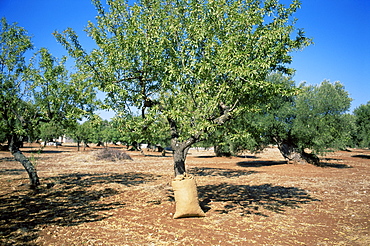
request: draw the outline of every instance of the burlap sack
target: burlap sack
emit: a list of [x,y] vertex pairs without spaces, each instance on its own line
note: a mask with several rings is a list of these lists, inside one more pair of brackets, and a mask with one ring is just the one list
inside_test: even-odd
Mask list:
[[193,176],[188,174],[184,174],[186,175],[181,175],[176,177],[172,182],[172,187],[173,187],[176,205],[176,211],[173,217],[174,219],[178,218],[191,217],[204,217],[205,214],[199,205],[197,190],[196,184],[195,180]]

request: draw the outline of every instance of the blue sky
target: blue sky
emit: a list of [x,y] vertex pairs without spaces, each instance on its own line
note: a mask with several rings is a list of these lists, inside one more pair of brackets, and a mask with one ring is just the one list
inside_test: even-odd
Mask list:
[[[343,84],[353,100],[351,110],[370,101],[370,0],[302,0],[302,8],[298,10],[295,16],[298,18],[297,27],[304,29],[307,37],[313,38],[314,44],[301,51],[294,53],[292,67],[296,69],[294,80],[298,83],[305,81],[309,84],[317,84],[326,79],[332,82],[339,81]],[[24,27],[33,38],[33,42],[36,48],[47,47],[55,57],[59,57],[66,54],[63,48],[56,41],[52,34],[56,30],[61,32],[70,26],[79,34],[82,44],[92,45],[83,30],[86,26],[88,20],[94,20],[96,12],[89,0],[0,0],[0,17],[6,17],[8,22],[17,22],[19,26]],[[100,113],[103,118],[111,117],[114,113]]]

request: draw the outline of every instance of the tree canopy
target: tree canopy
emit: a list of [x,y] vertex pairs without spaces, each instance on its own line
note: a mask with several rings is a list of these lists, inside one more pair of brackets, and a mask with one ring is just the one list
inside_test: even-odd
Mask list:
[[22,163],[29,175],[32,187],[39,185],[39,181],[36,171],[31,163],[23,154],[19,148],[25,137],[31,139],[36,138],[40,131],[40,126],[59,128],[60,125],[65,126],[68,122],[72,122],[89,113],[94,109],[95,102],[94,101],[95,95],[93,87],[87,86],[89,84],[88,77],[85,77],[83,73],[78,73],[70,74],[65,67],[65,58],[59,60],[51,55],[47,49],[43,48],[36,52],[33,58],[29,61],[26,60],[26,53],[31,51],[33,47],[30,38],[24,28],[20,27],[15,23],[11,24],[7,23],[6,19],[2,18],[0,22],[0,126],[3,133],[1,137],[6,139],[9,145],[9,149],[15,158]]
[[370,146],[370,102],[368,102],[368,103],[364,105],[360,105],[359,107],[354,110],[355,121],[356,125],[355,144],[360,147],[365,147],[369,148]]
[[204,138],[208,134],[231,118],[245,111],[259,111],[262,102],[273,95],[290,93],[279,85],[265,80],[266,75],[273,71],[293,72],[285,66],[291,62],[291,53],[308,45],[311,41],[305,37],[303,31],[295,28],[295,21],[292,16],[300,6],[300,2],[295,0],[287,7],[275,0],[261,1],[220,0],[208,1],[197,0],[185,1],[142,0],[130,6],[123,0],[110,0],[106,10],[99,0],[94,0],[98,15],[95,23],[90,21],[86,31],[95,41],[98,47],[88,54],[82,47],[75,32],[68,28],[63,34],[55,33],[56,39],[65,46],[71,56],[76,57],[80,70],[91,75],[97,87],[108,94],[106,104],[118,111],[127,111],[136,106],[145,120],[152,121],[153,117],[159,114],[169,122],[173,150],[178,149],[182,154],[176,155],[180,160],[175,162],[175,166],[182,166],[180,171],[176,169],[176,175],[184,171],[185,149]]
[[[318,85],[311,85],[301,84],[298,88],[297,95],[287,96],[278,96],[271,100],[269,108],[258,113],[253,113],[247,114],[242,118],[243,124],[235,125],[231,125],[228,135],[239,140],[239,146],[245,147],[251,150],[256,150],[261,149],[270,144],[277,145],[284,157],[291,161],[300,162],[309,162],[315,164],[319,164],[319,160],[316,155],[323,154],[329,149],[344,149],[351,144],[351,133],[354,127],[352,117],[348,113],[349,108],[352,100],[340,82],[331,83],[327,80]],[[283,83],[288,87],[294,87],[294,81],[289,77],[284,76],[280,74],[273,74],[267,79],[273,82],[279,83]],[[306,148],[310,150],[310,154],[305,152]],[[240,141],[244,135],[245,141]]]

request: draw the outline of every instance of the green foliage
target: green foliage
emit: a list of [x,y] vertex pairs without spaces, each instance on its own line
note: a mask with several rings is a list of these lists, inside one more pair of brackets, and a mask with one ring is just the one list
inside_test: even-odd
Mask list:
[[349,96],[343,85],[339,82],[331,83],[325,81],[317,86],[307,86],[301,85],[303,92],[297,96],[295,101],[296,105],[295,118],[291,133],[298,141],[295,143],[301,148],[310,148],[319,154],[328,148],[341,149],[346,148],[348,143],[350,142],[351,124],[350,118],[346,112],[348,111],[352,100]]
[[31,140],[38,138],[50,138],[62,133],[62,128],[66,128],[69,124],[82,116],[92,112],[95,107],[95,93],[87,77],[79,73],[69,74],[65,66],[66,57],[63,57],[60,61],[49,53],[47,49],[43,48],[36,52],[28,64],[25,60],[25,53],[30,50],[32,46],[30,38],[25,30],[15,24],[8,24],[4,18],[1,19],[0,42],[0,114],[1,127],[7,139],[11,136],[19,139],[23,136],[27,136]]
[[43,141],[48,142],[46,141],[51,141],[63,135],[65,131],[60,123],[58,122],[51,121],[51,122],[42,123],[39,125],[38,132],[39,130],[38,137],[41,138]]
[[96,103],[95,99],[96,93],[91,86],[88,78],[80,73],[69,74],[65,66],[66,56],[59,60],[51,55],[46,48],[41,48],[32,59],[30,65],[30,71],[28,79],[32,81],[31,90],[33,97],[33,101],[37,108],[40,120],[47,122],[53,121],[58,122],[66,128],[70,122],[74,122],[82,117],[92,113],[92,112],[96,107]]
[[26,113],[30,112],[30,106],[26,101],[29,95],[27,89],[29,84],[23,80],[27,72],[26,62],[24,56],[26,52],[32,48],[32,44],[30,38],[25,30],[15,24],[8,24],[5,18],[0,19],[0,115],[1,127],[7,138],[12,135],[25,135],[25,128],[30,117]]
[[272,143],[277,139],[287,139],[294,117],[294,97],[301,91],[295,87],[294,83],[289,76],[285,76],[280,73],[271,73],[266,77],[266,81],[279,85],[282,88],[287,91],[291,91],[290,95],[276,95],[268,100],[261,102],[259,111],[245,112],[239,117],[227,123],[218,131],[210,137],[209,141],[211,142],[225,153],[227,153],[235,155],[245,150],[249,150],[253,152],[260,150]]
[[78,143],[78,144],[82,142],[86,144],[92,142],[94,131],[94,129],[91,123],[92,122],[86,121],[85,122],[81,124],[77,122],[75,122],[68,127],[66,132],[67,136],[68,136]]
[[[231,118],[239,115],[243,112],[258,111],[265,101],[276,95],[288,95],[291,91],[265,80],[266,75],[273,71],[293,72],[284,65],[291,63],[291,52],[307,46],[311,41],[304,37],[303,31],[294,29],[295,20],[291,17],[300,6],[299,1],[294,1],[287,7],[275,0],[261,1],[220,0],[206,1],[165,1],[161,0],[147,1],[139,1],[132,6],[121,0],[108,1],[109,9],[105,9],[99,0],[93,0],[97,10],[96,24],[90,22],[86,31],[95,41],[98,47],[89,54],[82,49],[75,32],[68,28],[63,34],[55,33],[56,38],[68,50],[70,55],[76,58],[79,69],[93,78],[97,87],[107,93],[106,106],[127,115],[133,107],[139,108],[142,117],[154,122],[158,114],[169,123],[172,139],[176,142],[183,142],[190,145],[198,141]],[[144,121],[131,119],[138,125],[129,127],[136,129],[140,126],[148,126]],[[134,130],[132,134],[143,132]]]
[[[302,150],[309,148],[315,153],[324,153],[328,148],[341,149],[347,147],[351,140],[351,132],[353,128],[353,124],[352,117],[347,112],[350,106],[351,101],[342,84],[338,82],[332,83],[325,81],[319,85],[313,86],[300,85],[300,91],[297,96],[283,97],[276,97],[273,102],[269,110],[264,111],[256,115],[246,115],[246,130],[252,134],[257,147],[263,147],[269,144],[278,144],[287,143]],[[276,74],[275,79],[280,80],[288,86],[293,86],[293,81],[289,78]]]
[[119,130],[117,122],[115,121],[108,122],[107,120],[102,120],[98,115],[94,115],[90,119],[81,123],[76,122],[69,127],[68,130],[67,135],[73,139],[77,142],[84,142],[85,144],[92,143],[100,144],[109,143],[125,142],[124,133]]
[[368,102],[368,103],[364,105],[360,105],[359,107],[354,110],[355,123],[357,128],[356,127],[355,140],[355,144],[359,146],[359,147],[368,148],[370,147],[370,102]]
[[164,118],[160,115],[149,117],[142,118],[141,116],[135,116],[128,114],[124,115],[119,115],[113,119],[113,123],[114,129],[118,129],[122,137],[120,141],[130,144],[135,143],[144,143],[159,144],[162,146],[168,146],[170,142],[170,138],[168,134],[169,130],[168,124]]

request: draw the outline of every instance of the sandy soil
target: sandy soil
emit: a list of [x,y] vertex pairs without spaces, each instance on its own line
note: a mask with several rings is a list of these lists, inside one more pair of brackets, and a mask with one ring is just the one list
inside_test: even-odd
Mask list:
[[287,164],[276,149],[270,148],[259,154],[228,158],[216,158],[211,151],[192,150],[187,160],[188,172],[196,175],[200,202],[207,217],[199,218],[172,219],[174,208],[173,193],[170,184],[173,177],[172,156],[161,157],[157,152],[147,152],[145,157],[136,152],[127,152],[134,160],[111,162],[96,160],[96,148],[78,152],[74,146],[48,147],[41,153],[37,152],[37,146],[26,146],[23,150],[35,163],[43,186],[37,191],[29,191],[26,171],[6,152],[0,152],[0,245],[206,245],[370,245],[370,150],[353,149],[331,153],[323,158],[324,167]]

